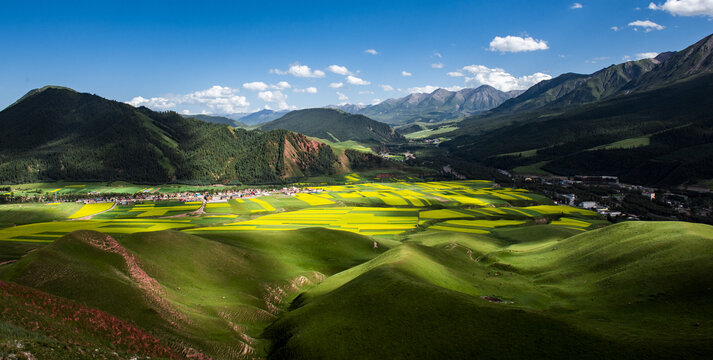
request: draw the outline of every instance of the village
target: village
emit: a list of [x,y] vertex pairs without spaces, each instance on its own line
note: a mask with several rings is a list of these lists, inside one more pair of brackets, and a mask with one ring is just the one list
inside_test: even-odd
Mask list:
[[708,189],[688,188],[672,189],[658,188],[621,183],[617,177],[611,176],[579,176],[567,177],[559,176],[515,175],[511,177],[517,186],[551,197],[558,204],[574,206],[594,211],[614,222],[629,220],[673,220],[692,221],[713,224],[713,193]]

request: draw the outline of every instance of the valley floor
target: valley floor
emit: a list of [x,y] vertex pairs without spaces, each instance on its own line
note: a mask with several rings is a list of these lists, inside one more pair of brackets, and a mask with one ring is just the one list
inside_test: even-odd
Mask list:
[[0,205],[0,358],[129,358],[140,355],[155,358],[273,359],[410,358],[704,358],[713,356],[710,345],[713,335],[713,226],[679,222],[630,222],[613,225],[590,210],[554,205],[550,199],[521,189],[501,188],[487,181],[418,182],[396,181],[377,183],[363,181],[358,174],[348,174],[349,185],[311,186],[311,190],[221,201],[146,201],[88,204],[60,203]]

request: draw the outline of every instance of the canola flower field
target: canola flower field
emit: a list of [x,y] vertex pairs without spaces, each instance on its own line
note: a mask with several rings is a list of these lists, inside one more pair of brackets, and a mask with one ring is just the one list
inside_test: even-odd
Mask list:
[[[607,223],[593,212],[573,207],[555,205],[545,197],[519,189],[494,187],[490,181],[468,180],[464,181],[419,182],[397,181],[386,183],[349,183],[345,185],[309,187],[310,191],[291,195],[277,194],[252,198],[233,199],[223,202],[180,202],[176,201],[146,202],[126,205],[102,203],[75,206],[71,214],[55,212],[55,221],[28,223],[9,226],[8,222],[0,222],[0,241],[47,243],[76,230],[94,230],[115,235],[173,229],[204,235],[214,233],[244,231],[286,231],[314,227],[320,227],[378,237],[397,237],[419,232],[430,233],[463,233],[496,236],[504,229],[535,227],[540,231],[586,231]],[[48,203],[23,208],[17,205],[0,205],[0,213],[21,217],[24,208],[35,212],[50,211],[54,207],[68,205]],[[347,180],[359,181],[358,174],[348,174]]]

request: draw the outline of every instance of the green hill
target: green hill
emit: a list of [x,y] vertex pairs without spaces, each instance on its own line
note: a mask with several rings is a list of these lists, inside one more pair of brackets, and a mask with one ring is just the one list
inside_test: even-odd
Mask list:
[[[466,119],[458,124],[459,129],[446,134],[454,139],[441,145],[456,157],[503,169],[525,168],[535,164],[544,171],[559,175],[573,175],[582,174],[618,176],[626,182],[641,184],[669,186],[695,182],[712,178],[713,150],[713,116],[708,108],[713,92],[713,53],[709,50],[713,37],[708,37],[681,52],[662,54],[653,69],[642,73],[623,86],[619,67],[608,68],[599,73],[615,78],[617,86],[599,88],[598,93],[609,96],[584,104],[574,102],[564,103],[569,96],[598,89],[594,84],[585,85],[582,91],[571,90],[569,94],[542,106],[538,102],[541,96],[528,97],[537,93],[546,94],[559,86],[554,84],[567,76],[538,84],[517,99],[520,103],[505,103],[502,110],[495,110],[487,116]],[[568,75],[569,79],[562,84],[593,81],[577,75]],[[541,107],[528,111],[527,103],[532,100]],[[515,110],[521,106],[526,110],[507,112],[508,105]],[[562,107],[554,108],[559,103]]]
[[206,115],[200,114],[196,114],[194,115],[184,115],[185,118],[191,118],[203,121],[212,123],[229,125],[229,126],[241,128],[247,128],[248,125],[237,120],[221,116]]
[[403,137],[388,125],[371,119],[361,115],[354,115],[338,110],[321,108],[323,109],[310,109],[293,111],[276,120],[260,125],[260,129],[265,130],[284,129],[315,137],[337,142],[354,141],[373,144],[380,143],[390,144],[406,141]]
[[434,246],[407,244],[392,249],[372,260],[334,276],[297,298],[289,312],[270,326],[265,333],[274,343],[269,359],[344,358],[357,353],[361,359],[455,358],[527,359],[612,358],[657,358],[706,357],[712,354],[707,342],[713,334],[710,329],[693,326],[698,322],[710,323],[712,281],[708,274],[712,269],[713,227],[683,223],[624,223],[561,240],[542,241],[527,245],[529,250],[514,244],[482,254],[482,237],[459,238]]
[[337,171],[349,171],[348,164],[340,162],[330,147],[297,134],[286,131],[254,132],[182,117],[174,112],[155,112],[143,107],[138,108],[92,95],[54,87],[32,91],[20,101],[0,112],[0,126],[3,130],[3,140],[0,144],[0,183],[23,183],[50,180],[108,181],[123,180],[144,183],[193,182],[211,183],[248,182],[253,183],[280,182],[289,177],[332,174]]
[[[373,249],[371,239],[359,235],[323,229],[306,229],[292,232],[227,233],[208,238],[171,231],[131,235],[117,241],[101,233],[88,231],[75,232],[26,256],[16,263],[0,268],[0,281],[11,281],[48,295],[43,296],[70,300],[130,322],[156,336],[162,345],[186,357],[192,353],[220,359],[236,358],[263,352],[264,341],[260,339],[260,333],[302,288],[308,287],[326,277],[368,260],[389,248]],[[66,327],[71,325],[47,316],[47,327],[41,330],[46,336],[61,337],[56,331],[60,325]],[[131,349],[95,340],[87,346],[130,353]],[[79,337],[90,337],[88,329],[76,328]],[[16,303],[14,299],[12,311],[22,311],[22,302]],[[125,339],[117,336],[110,340],[123,343]],[[137,354],[151,354],[143,350]]]

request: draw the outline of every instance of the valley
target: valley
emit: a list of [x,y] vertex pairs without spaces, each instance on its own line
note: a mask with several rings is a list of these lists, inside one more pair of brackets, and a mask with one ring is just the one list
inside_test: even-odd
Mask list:
[[[550,358],[585,357],[595,349],[605,348],[613,356],[667,358],[675,354],[705,355],[710,334],[707,303],[698,303],[681,318],[677,309],[709,296],[711,284],[698,275],[710,270],[711,226],[697,224],[632,222],[613,225],[593,211],[553,204],[549,198],[521,189],[499,187],[489,181],[456,181],[422,182],[405,178],[384,182],[364,182],[360,174],[350,174],[343,185],[299,185],[285,190],[233,193],[231,200],[192,192],[187,201],[138,199],[124,205],[59,203],[0,205],[3,218],[30,213],[46,213],[54,220],[0,228],[0,278],[4,308],[0,339],[13,338],[38,357],[49,352],[69,358],[84,358],[90,351],[167,357],[214,358],[266,358],[343,357],[357,350],[366,357],[408,358],[415,353],[437,355],[440,351],[465,356],[503,357],[537,347]],[[46,302],[58,302],[63,308],[82,307],[109,320],[96,324],[81,317],[69,318],[45,304],[23,316],[21,299],[28,297]],[[108,321],[126,321],[155,338],[150,348],[133,346],[130,333],[110,336],[95,329]],[[393,337],[388,346],[377,345],[394,330],[414,329]],[[698,258],[677,258],[677,251],[696,251]],[[599,265],[616,260],[624,270]],[[542,340],[557,333],[558,342]],[[505,321],[512,325],[506,329],[496,324]],[[688,267],[686,273],[668,270]],[[644,253],[648,262],[637,261]],[[617,238],[621,245],[609,246]]]
[[713,359],[713,33],[713,0],[490,2],[437,1],[170,2],[59,4],[42,0],[2,4],[0,38],[9,50],[1,59],[0,116],[0,360],[113,360],[166,359],[206,360],[477,359],[615,359],[638,360]]

